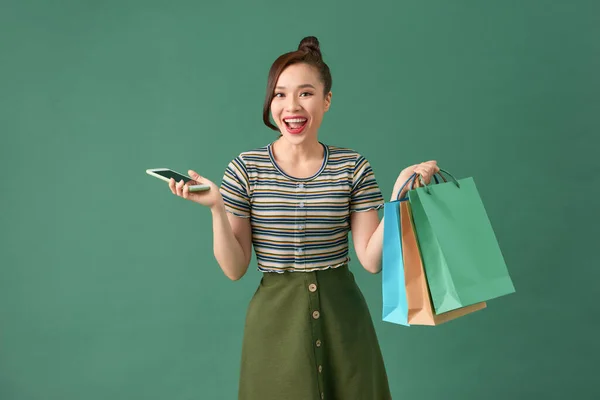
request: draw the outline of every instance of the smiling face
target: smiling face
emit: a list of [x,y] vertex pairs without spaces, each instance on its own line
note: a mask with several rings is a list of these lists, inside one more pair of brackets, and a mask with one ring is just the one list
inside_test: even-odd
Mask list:
[[317,140],[318,130],[321,124],[324,113],[328,111],[331,101],[331,92],[324,94],[324,86],[320,79],[318,71],[313,67],[304,63],[297,63],[289,66],[281,73],[275,86],[274,97],[271,103],[271,114],[284,138],[296,144],[309,140]]

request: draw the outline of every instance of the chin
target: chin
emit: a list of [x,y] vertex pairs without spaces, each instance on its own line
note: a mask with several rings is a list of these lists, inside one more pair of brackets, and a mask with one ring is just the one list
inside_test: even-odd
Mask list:
[[301,143],[307,140],[310,140],[316,136],[311,132],[310,127],[306,127],[304,131],[300,133],[296,134],[288,132],[285,126],[280,128],[279,133],[287,140],[295,144]]
[[285,139],[292,143],[297,144],[298,144],[302,143],[306,141],[310,141],[314,136],[314,135],[306,133],[298,134],[291,134],[288,132],[283,132],[282,135]]

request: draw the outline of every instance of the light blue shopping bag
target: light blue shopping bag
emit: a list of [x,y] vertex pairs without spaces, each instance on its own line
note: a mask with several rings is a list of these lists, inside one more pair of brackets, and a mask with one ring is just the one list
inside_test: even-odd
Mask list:
[[400,214],[400,201],[393,201],[384,205],[384,226],[383,241],[382,264],[382,285],[383,305],[382,320],[388,322],[408,326],[408,305],[405,284],[401,239]]

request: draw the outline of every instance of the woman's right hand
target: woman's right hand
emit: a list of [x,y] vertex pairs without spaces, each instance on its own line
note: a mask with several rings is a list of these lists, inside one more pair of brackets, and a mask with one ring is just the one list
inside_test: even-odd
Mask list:
[[[185,184],[183,181],[176,182],[173,178],[170,179],[169,186],[173,194],[183,198],[213,209],[223,203],[223,200],[218,186],[209,180],[202,177],[193,170],[189,170],[188,173],[192,181]],[[201,192],[189,192],[189,185],[199,185],[197,184],[209,185],[211,189]]]

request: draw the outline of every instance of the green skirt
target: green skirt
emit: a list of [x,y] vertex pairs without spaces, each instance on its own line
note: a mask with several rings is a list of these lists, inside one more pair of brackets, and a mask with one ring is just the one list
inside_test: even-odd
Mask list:
[[348,265],[337,268],[314,272],[264,273],[259,286],[248,307],[243,341],[239,390],[239,400],[391,400],[386,372],[378,341],[367,305]]

